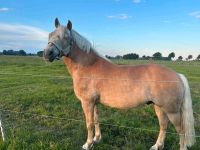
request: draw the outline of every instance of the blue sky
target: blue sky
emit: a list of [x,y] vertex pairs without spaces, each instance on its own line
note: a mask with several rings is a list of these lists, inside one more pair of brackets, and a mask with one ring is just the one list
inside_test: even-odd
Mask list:
[[95,48],[103,55],[113,55],[129,53],[130,52],[142,55],[151,55],[159,50],[165,57],[171,52],[175,52],[177,58],[180,54],[185,57],[192,53],[196,57],[200,52],[200,0],[69,0],[37,0],[33,1],[23,0],[0,0],[0,50],[7,49],[24,49],[28,52],[36,52],[43,49],[47,43],[47,39],[48,33],[54,30],[54,20],[57,16],[62,24],[66,24],[68,19],[72,21],[74,29],[84,36],[93,43]]

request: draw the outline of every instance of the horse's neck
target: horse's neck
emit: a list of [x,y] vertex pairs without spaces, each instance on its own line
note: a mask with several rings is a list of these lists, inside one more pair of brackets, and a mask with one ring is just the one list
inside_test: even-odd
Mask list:
[[109,63],[108,61],[103,58],[99,56],[92,50],[88,53],[81,50],[75,45],[72,49],[71,55],[69,57],[65,57],[64,60],[65,63],[68,69],[68,70],[72,77],[73,77],[73,74],[81,69],[83,69],[85,67],[89,68],[98,67],[98,65],[101,65],[105,63]]
[[67,68],[67,69],[71,76],[72,76],[74,72],[76,69],[77,67],[78,69],[78,64],[75,64],[70,58],[65,56],[64,58],[64,62]]

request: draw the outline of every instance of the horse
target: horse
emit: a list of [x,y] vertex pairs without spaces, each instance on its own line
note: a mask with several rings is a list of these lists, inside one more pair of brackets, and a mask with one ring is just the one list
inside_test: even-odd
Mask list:
[[174,71],[164,66],[156,64],[132,65],[118,65],[113,63],[99,54],[89,41],[72,28],[72,23],[69,19],[66,26],[61,25],[57,17],[55,20],[55,30],[49,34],[48,44],[44,50],[44,59],[47,61],[52,62],[56,59],[63,57],[64,62],[73,81],[74,92],[76,96],[80,101],[85,116],[87,131],[87,140],[81,149],[88,150],[92,148],[94,143],[98,143],[101,139],[101,135],[98,112],[98,104],[100,103],[115,108],[123,109],[134,108],[146,104],[154,104],[155,112],[158,118],[160,128],[158,137],[156,143],[149,150],[162,150],[164,147],[164,141],[165,139],[167,126],[169,121],[173,124],[179,136],[180,143],[180,150],[187,150],[187,147],[191,147],[195,142],[195,136],[194,121],[191,96],[188,82],[185,76]]

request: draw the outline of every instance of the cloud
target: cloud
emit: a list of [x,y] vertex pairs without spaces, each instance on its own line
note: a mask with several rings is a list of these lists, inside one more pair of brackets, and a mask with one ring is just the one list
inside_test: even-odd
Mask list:
[[0,8],[0,12],[9,11],[9,8],[7,8],[3,7],[5,8]]
[[12,49],[16,50],[19,49],[30,50],[37,49],[37,50],[42,48],[43,49],[47,42],[48,38],[48,32],[36,27],[32,26],[25,25],[19,24],[14,24],[0,23],[0,50],[7,49]]
[[142,0],[133,0],[133,3],[138,4],[142,2]]
[[193,11],[195,12],[191,12],[189,15],[198,19],[200,19],[200,11]]
[[119,14],[107,16],[107,18],[114,19],[118,19],[123,20],[128,19],[133,17],[126,14],[122,14],[124,13],[120,14]]

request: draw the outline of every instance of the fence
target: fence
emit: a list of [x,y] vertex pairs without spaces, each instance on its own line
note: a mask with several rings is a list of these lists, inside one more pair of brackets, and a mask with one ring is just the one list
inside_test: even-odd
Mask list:
[[[33,113],[26,112],[22,112],[10,110],[0,109],[1,112],[7,112],[19,114],[23,114],[33,116],[44,118],[56,119],[69,121],[73,121],[82,123],[86,123],[85,122],[84,120],[79,120],[71,118],[65,118],[53,116],[46,115]],[[101,125],[108,126],[116,127],[121,128],[130,129],[144,131],[151,132],[155,132],[159,133],[159,130],[156,130],[144,128],[137,128],[128,126],[124,126],[116,124],[106,123],[100,122]],[[4,133],[3,131],[3,127],[1,123],[0,125],[2,134],[3,142],[5,139]],[[175,135],[179,135],[178,133],[174,132],[168,132],[168,131],[165,133]],[[200,138],[200,135],[195,135],[196,138]],[[198,115],[199,118],[200,116],[200,114],[195,113],[193,114]],[[195,136],[193,135],[188,135],[191,136]]]
[[[44,119],[48,118],[49,119],[57,119],[65,121],[72,121],[81,123],[85,123],[85,121],[72,118],[60,117],[41,114],[28,112],[24,111],[15,111],[13,110],[0,108],[0,112],[3,113],[21,114],[22,114],[34,117],[39,117]],[[159,130],[155,130],[146,128],[140,128],[129,126],[128,126],[117,124],[108,123],[104,122],[100,122],[101,125],[106,126],[121,128],[134,130],[138,130],[148,132],[159,132]],[[48,77],[70,79],[72,78],[68,76],[60,76],[42,75],[24,74],[18,74],[10,72],[0,72],[0,75],[6,75],[23,76],[41,77]],[[7,140],[6,139],[5,131],[3,127],[4,127],[3,121],[1,115],[0,116],[0,127],[3,141]],[[138,81],[138,82],[142,83],[141,82],[145,83],[146,82],[158,82],[159,84],[163,83],[165,84],[169,83],[169,81]],[[197,114],[199,113],[194,112],[195,117],[199,118],[200,121],[200,114]],[[167,132],[167,134],[175,135],[179,135],[175,132]],[[108,78],[98,78],[98,80],[108,80]],[[200,85],[200,83],[198,82],[190,82],[193,84]],[[199,138],[200,138],[200,135],[197,135],[194,137]],[[172,83],[176,83],[176,81],[170,81],[171,84]],[[90,79],[86,77],[84,77],[82,78],[88,79]],[[120,79],[123,80],[127,80],[125,79]],[[72,88],[74,87],[69,87]]]

